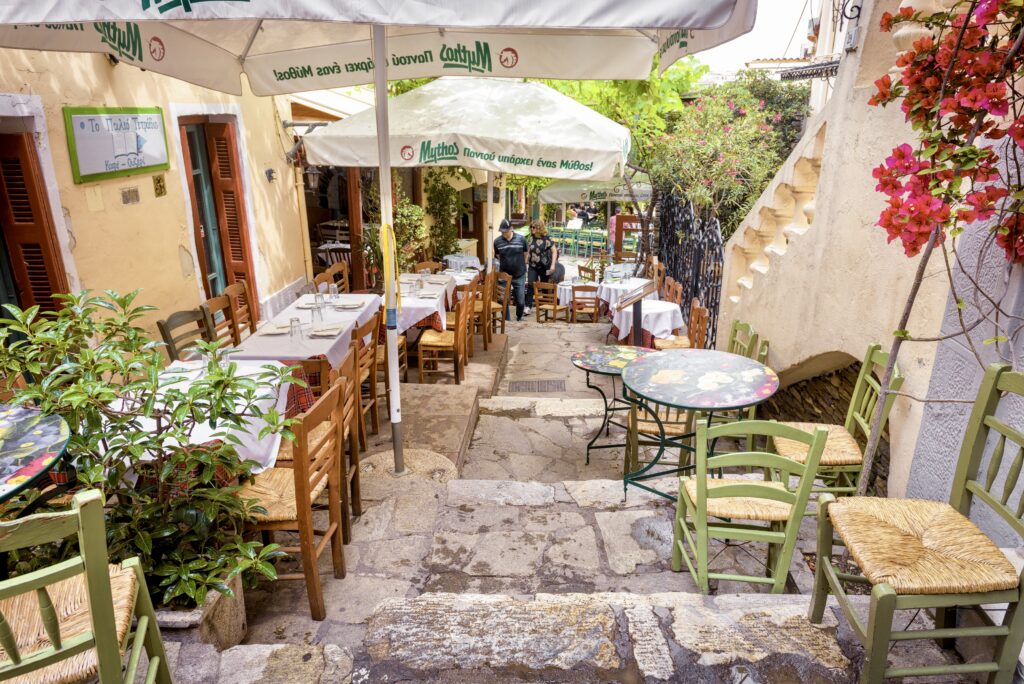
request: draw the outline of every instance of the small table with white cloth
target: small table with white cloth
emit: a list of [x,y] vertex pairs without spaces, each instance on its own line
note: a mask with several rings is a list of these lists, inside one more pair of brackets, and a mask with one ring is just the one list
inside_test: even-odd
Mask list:
[[[647,279],[634,277],[621,280],[611,280],[607,279],[598,286],[598,299],[606,303],[610,313],[614,315],[616,304],[626,295],[645,286],[651,280]],[[655,291],[645,296],[644,300],[656,300],[659,298],[657,292]]]
[[451,254],[443,257],[443,260],[450,269],[464,270],[468,268],[473,268],[479,270],[483,269],[477,255],[457,254]]
[[[652,339],[663,339],[672,336],[675,330],[683,328],[685,324],[680,306],[674,302],[654,300],[647,300],[641,305],[642,323],[642,330],[650,334]],[[619,311],[612,310],[611,314],[613,326],[618,329],[618,339],[622,340],[627,338],[632,330],[633,320],[632,306]]]
[[[317,316],[314,324],[315,295],[306,294],[271,319],[261,324],[256,333],[243,340],[232,355],[232,359],[270,359],[288,362],[320,357],[326,358],[332,367],[337,367],[343,360],[350,345],[353,328],[366,323],[380,308],[382,303],[381,296],[374,294],[339,294],[333,302],[328,296],[322,322]],[[295,338],[290,334],[289,323],[292,318],[299,318],[301,335]]]
[[401,305],[397,314],[397,328],[400,334],[426,320],[430,321],[431,327],[440,331],[444,329],[446,303],[454,300],[456,279],[446,274],[427,275],[423,274],[400,274]]

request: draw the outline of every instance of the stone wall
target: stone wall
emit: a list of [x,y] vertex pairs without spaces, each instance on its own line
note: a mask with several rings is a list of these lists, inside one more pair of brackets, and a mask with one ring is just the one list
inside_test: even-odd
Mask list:
[[[792,384],[782,389],[758,409],[758,418],[782,421],[799,421],[832,424],[843,424],[861,366],[860,362],[856,362],[841,369]],[[883,435],[874,466],[871,489],[877,496],[886,496],[888,488],[889,458],[890,454],[888,428]],[[858,438],[862,450],[866,445],[866,439]]]

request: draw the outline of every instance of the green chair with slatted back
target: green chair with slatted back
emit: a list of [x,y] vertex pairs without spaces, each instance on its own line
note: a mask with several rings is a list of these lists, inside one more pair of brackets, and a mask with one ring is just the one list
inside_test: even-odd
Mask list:
[[[857,491],[863,460],[863,454],[860,443],[866,444],[870,433],[870,426],[879,397],[880,381],[889,359],[889,354],[882,351],[878,344],[869,345],[862,363],[847,410],[845,421],[842,425],[801,422],[787,422],[792,426],[806,431],[820,426],[828,431],[829,439],[819,466],[819,477],[824,486],[816,486],[814,492],[828,492],[838,495],[849,495]],[[774,440],[775,450],[782,455],[798,460],[802,459],[805,451],[801,446],[782,439]],[[884,429],[896,397],[890,392],[883,403],[882,425]],[[904,379],[896,367],[889,386],[892,391],[899,391]]]
[[734,320],[731,326],[727,349],[728,352],[751,358],[753,358],[758,348],[758,335],[750,324],[738,320]]
[[[771,593],[783,593],[799,530],[813,482],[816,467],[827,438],[825,430],[808,433],[778,423],[763,421],[744,421],[709,427],[702,424],[696,428],[696,467],[693,474],[679,478],[679,493],[673,533],[672,570],[678,572],[685,563],[702,593],[710,593],[710,580],[728,580],[771,585]],[[767,576],[752,576],[710,571],[709,547],[711,539],[763,542],[768,544]],[[743,436],[751,433],[767,437],[781,435],[808,446],[809,454],[804,464],[771,453],[754,451],[716,455],[709,454],[709,446],[719,439]],[[765,477],[761,480],[735,476],[711,477],[711,470],[740,469],[760,469]],[[781,483],[790,481],[797,478],[797,484],[792,489]]]
[[[1024,504],[1019,485],[1024,456],[1024,433],[996,416],[1002,401],[1018,404],[1024,395],[1024,375],[1003,364],[992,364],[985,373],[968,422],[954,474],[949,502],[871,497],[836,497],[826,493],[819,498],[814,591],[809,616],[811,623],[821,623],[829,592],[833,594],[864,649],[865,661],[860,681],[867,684],[881,683],[887,677],[987,674],[989,684],[1009,684],[1013,679],[1024,638],[1023,579],[1000,549],[969,519],[974,505],[997,515],[1016,536],[1011,547],[1024,543]],[[996,647],[992,661],[890,668],[886,659],[892,641],[935,639],[947,647],[957,638],[995,637]],[[1007,605],[1001,623],[956,627],[954,609],[990,607]],[[893,630],[895,610],[935,610],[935,630]],[[867,623],[863,621],[860,607],[854,608],[843,584],[853,582],[872,586]],[[860,576],[843,572],[831,563],[835,532],[861,570]],[[1006,456],[1015,451],[1007,469]],[[1005,470],[1005,479],[996,477]]]
[[200,308],[185,310],[172,313],[166,319],[157,321],[157,326],[165,345],[165,349],[171,361],[179,361],[195,351],[194,347],[195,343],[201,340],[211,341],[214,337],[213,324],[205,310]]
[[[170,684],[171,678],[151,599],[139,561],[136,557],[116,566],[108,562],[102,500],[99,491],[89,490],[75,494],[69,511],[31,515],[14,521],[0,523],[0,553],[44,545],[77,536],[79,556],[0,582],[0,680],[39,684],[61,684],[99,679],[100,684],[134,682],[143,650],[149,658],[144,681]],[[130,653],[125,672],[121,668],[126,653]],[[132,632],[133,617],[137,624]]]

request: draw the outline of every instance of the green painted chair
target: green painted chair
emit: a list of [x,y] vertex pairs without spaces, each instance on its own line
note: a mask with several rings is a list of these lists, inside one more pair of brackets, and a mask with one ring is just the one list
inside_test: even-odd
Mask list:
[[[710,580],[729,580],[772,585],[772,593],[783,593],[801,522],[810,492],[816,467],[827,438],[825,430],[818,430],[813,434],[770,421],[738,421],[708,428],[702,425],[697,428],[696,468],[693,475],[680,478],[672,550],[672,570],[679,572],[684,561],[702,593],[710,593]],[[709,571],[709,548],[711,539],[763,542],[768,544],[766,576],[751,576]],[[750,435],[781,436],[806,444],[809,449],[807,463],[799,463],[776,454],[765,452],[742,452],[708,456],[710,442],[722,438]],[[749,469],[760,469],[764,475],[764,481],[736,476],[710,477],[711,469]],[[796,487],[792,489],[781,483],[791,481],[797,477]]]
[[[133,683],[144,648],[149,660],[144,682],[170,684],[171,678],[152,603],[138,558],[116,565],[108,563],[102,500],[99,491],[91,490],[75,494],[70,511],[39,514],[0,524],[0,553],[56,542],[77,535],[81,555],[0,583],[0,681],[40,684],[65,684],[98,679],[100,684]],[[122,668],[126,651],[129,655],[126,666]],[[133,617],[137,622],[132,633]]]
[[[1020,497],[1019,478],[1024,462],[1024,433],[995,416],[1003,394],[1017,402],[1024,393],[1024,374],[995,363],[985,373],[966,429],[954,475],[949,503],[924,500],[821,496],[818,503],[817,558],[813,598],[809,616],[811,623],[821,623],[828,594],[832,592],[866,652],[860,682],[867,684],[882,682],[884,678],[929,675],[962,675],[987,673],[990,684],[1011,683],[1024,639],[1024,615],[1021,577],[997,546],[968,519],[973,504],[990,508],[1020,537],[1024,537],[1024,501]],[[900,668],[888,668],[887,656],[891,642],[932,638],[949,647],[956,638],[994,637],[997,645],[993,661]],[[955,627],[955,607],[1008,604],[1002,624]],[[894,610],[935,610],[935,630],[893,630]],[[843,586],[847,581],[872,585],[867,623],[854,608]],[[844,544],[864,575],[843,574],[830,561],[834,543]],[[1008,467],[1004,469],[1007,452],[1014,453]],[[982,473],[982,462],[991,450],[986,469]],[[1005,471],[1005,480],[997,482],[1000,471]]]
[[754,358],[758,350],[758,341],[759,337],[750,324],[738,320],[734,320],[731,326],[727,349],[728,352],[749,358]]
[[[863,455],[858,437],[866,444],[870,433],[870,425],[879,398],[881,378],[889,359],[889,354],[882,351],[877,343],[868,347],[857,378],[843,425],[822,424],[806,422],[792,422],[786,423],[801,430],[811,430],[820,426],[828,431],[829,439],[818,469],[818,476],[824,485],[815,487],[814,492],[827,492],[839,495],[848,495],[856,493],[863,463]],[[806,450],[802,445],[777,438],[774,443],[775,452],[795,460],[803,460]],[[882,425],[884,430],[896,396],[888,393],[883,406]],[[896,367],[889,387],[897,392],[902,386],[904,380]]]

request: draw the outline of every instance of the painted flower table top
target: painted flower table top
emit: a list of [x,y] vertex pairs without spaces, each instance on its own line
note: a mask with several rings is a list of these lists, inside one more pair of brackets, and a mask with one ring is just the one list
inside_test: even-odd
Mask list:
[[757,404],[771,397],[779,388],[779,378],[772,369],[749,358],[721,351],[697,349],[679,349],[651,353],[629,363],[622,372],[623,384],[642,398],[652,402],[676,408],[709,411],[722,411],[743,408]]
[[573,364],[583,370],[599,374],[616,376],[621,375],[623,369],[631,362],[654,352],[638,347],[622,345],[603,345],[599,346],[591,346],[583,351],[574,353],[571,358]]
[[66,446],[70,433],[67,423],[61,417],[53,415],[46,416],[36,409],[13,405],[0,404],[0,502],[6,501],[25,488],[35,484],[42,476],[48,473],[61,456]]

